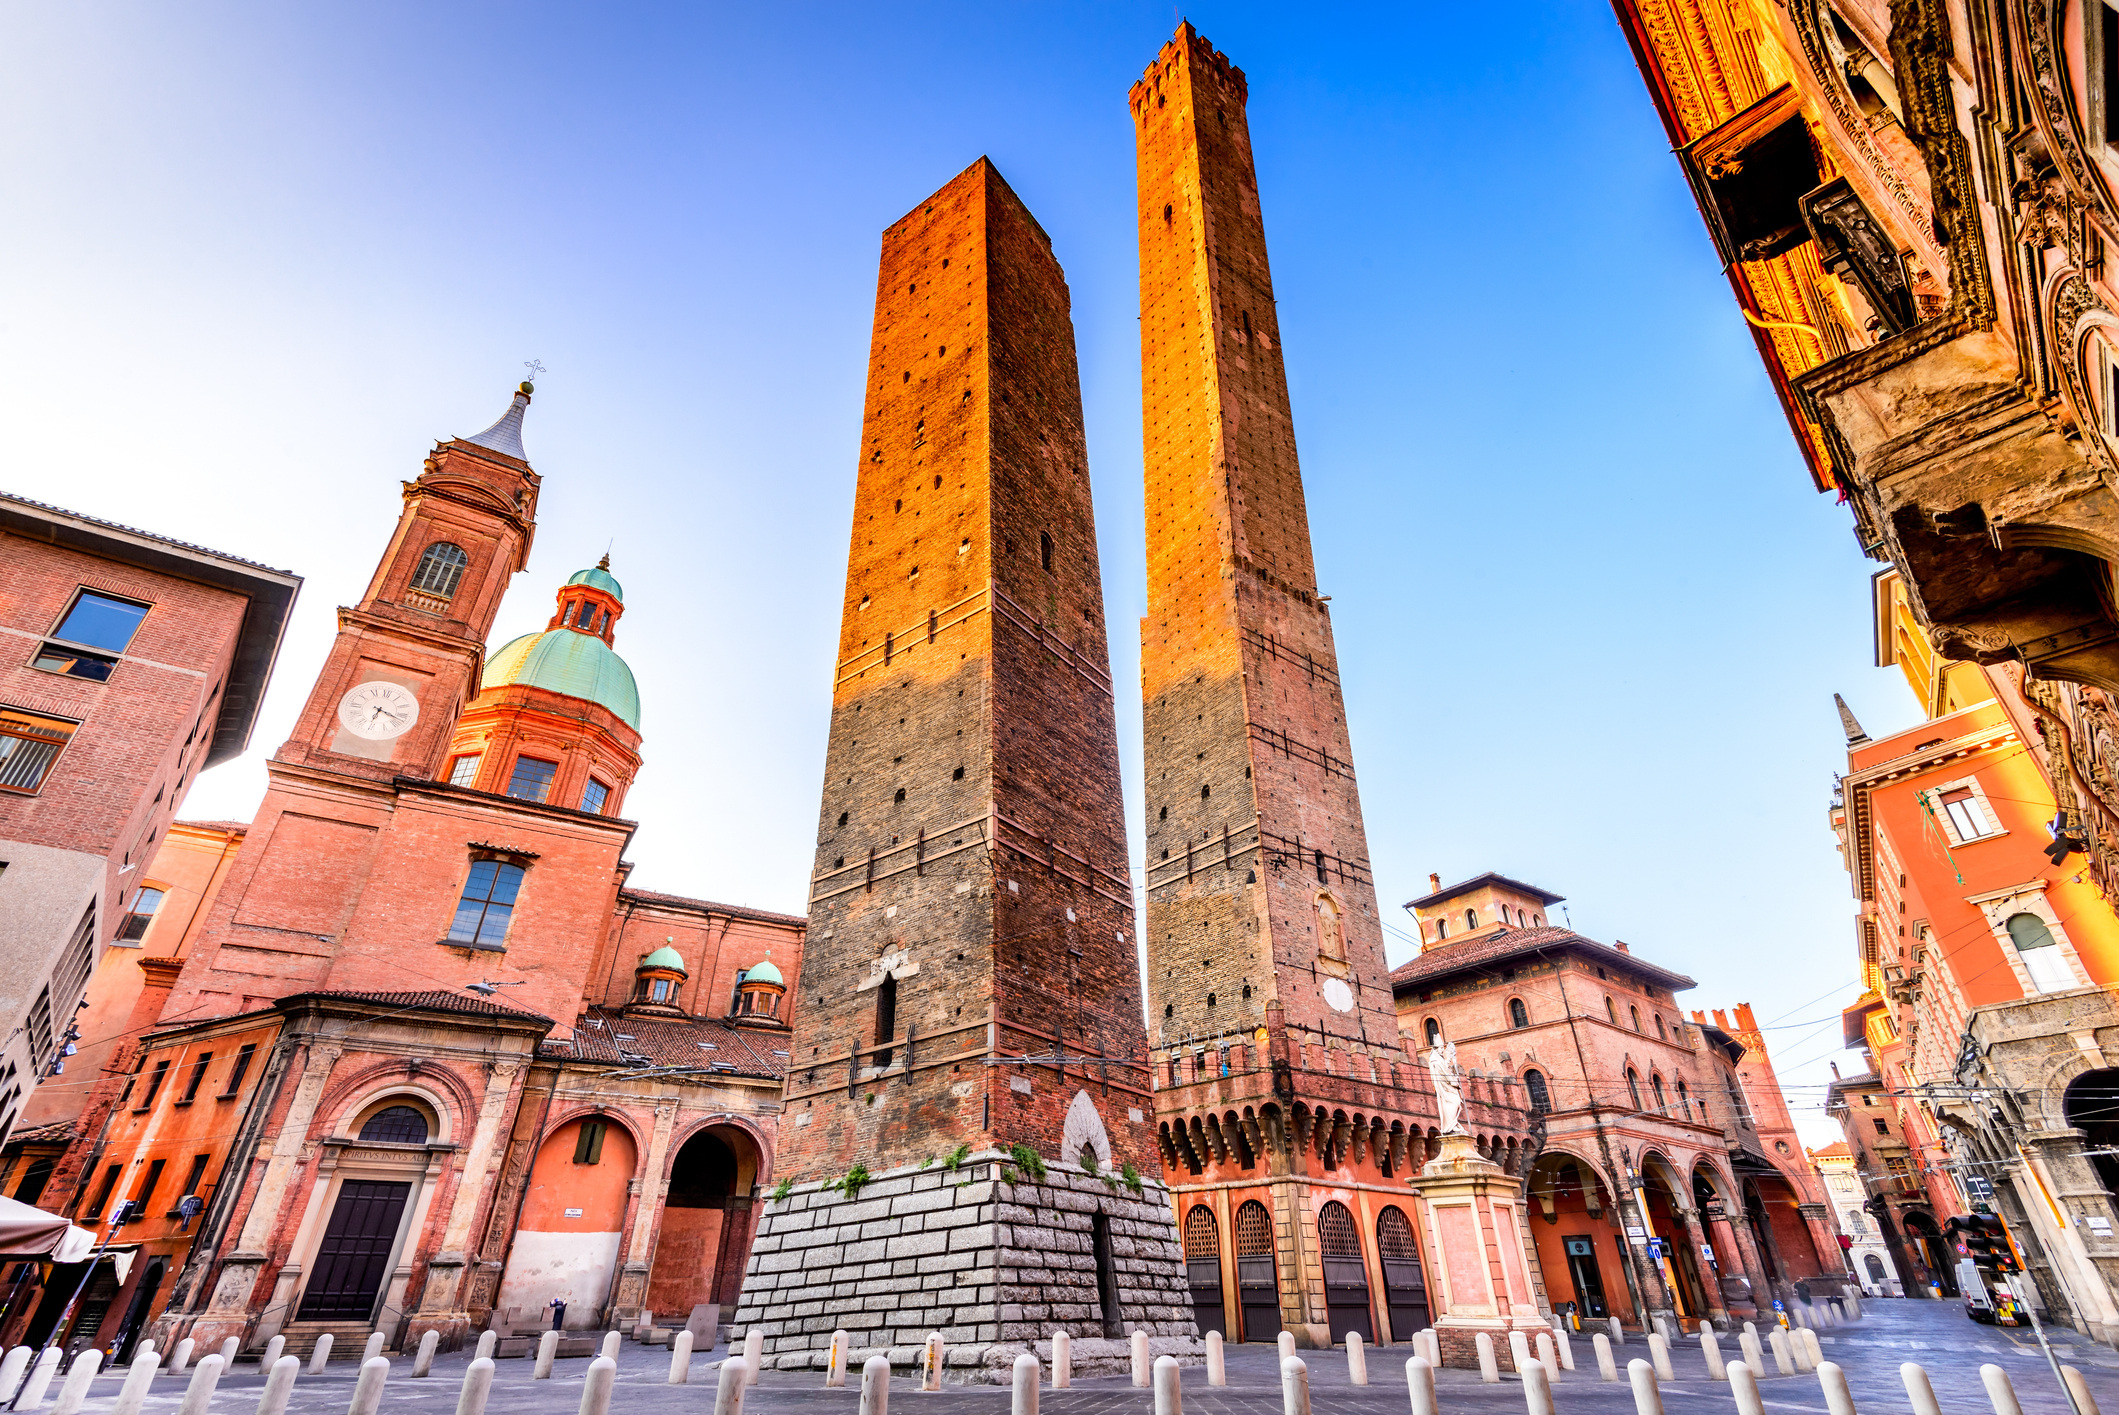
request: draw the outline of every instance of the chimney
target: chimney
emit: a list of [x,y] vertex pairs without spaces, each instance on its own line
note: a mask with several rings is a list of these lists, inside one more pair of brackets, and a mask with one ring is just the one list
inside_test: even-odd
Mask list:
[[1431,872],[1430,876],[1431,892],[1440,892],[1441,888],[1441,878],[1439,874]]
[[1836,1061],[1829,1062],[1830,1069],[1835,1081],[1841,1080],[1842,1078],[1838,1067]]
[[1615,946],[1618,952],[1630,955],[1630,948],[1623,940],[1615,941]]

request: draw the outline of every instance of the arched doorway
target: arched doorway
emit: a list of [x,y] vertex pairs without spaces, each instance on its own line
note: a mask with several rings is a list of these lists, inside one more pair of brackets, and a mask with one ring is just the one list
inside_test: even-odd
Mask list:
[[1377,1219],[1377,1237],[1386,1288],[1386,1309],[1392,1342],[1408,1341],[1414,1333],[1431,1325],[1430,1305],[1412,1226],[1403,1211],[1394,1205],[1385,1207]]
[[1640,1168],[1653,1233],[1664,1240],[1665,1252],[1663,1266],[1681,1315],[1702,1319],[1709,1314],[1709,1303],[1700,1272],[1691,1226],[1677,1214],[1677,1178],[1662,1155],[1644,1155]]
[[681,1320],[696,1305],[734,1302],[749,1247],[752,1189],[757,1179],[757,1148],[745,1130],[732,1126],[715,1126],[694,1134],[679,1149],[671,1165],[668,1191],[658,1226],[646,1308]]
[[1226,1316],[1223,1299],[1221,1257],[1218,1229],[1211,1206],[1202,1203],[1192,1206],[1186,1215],[1183,1236],[1188,1282],[1197,1325],[1202,1336],[1210,1330],[1226,1333]]
[[1609,1196],[1594,1167],[1564,1151],[1552,1150],[1539,1155],[1525,1180],[1533,1242],[1546,1289],[1557,1310],[1568,1309],[1585,1319],[1603,1320],[1614,1314],[1613,1301],[1628,1311],[1623,1259],[1612,1239]]
[[1921,1281],[1939,1285],[1947,1297],[1959,1295],[1955,1269],[1955,1254],[1930,1215],[1920,1210],[1907,1210],[1901,1215],[1905,1231],[1917,1250],[1915,1257],[1927,1271]]
[[1887,1288],[1888,1282],[1885,1266],[1876,1253],[1865,1254],[1863,1259],[1869,1282],[1880,1288]]
[[1338,1201],[1327,1201],[1318,1214],[1318,1231],[1331,1341],[1338,1345],[1349,1332],[1359,1333],[1365,1341],[1373,1342],[1373,1325],[1370,1318],[1369,1283],[1359,1235],[1350,1211]]
[[600,1326],[610,1296],[630,1186],[637,1170],[637,1150],[629,1131],[606,1115],[590,1115],[567,1122],[551,1133],[539,1147],[495,1306],[503,1311],[511,1307],[538,1313],[554,1298],[567,1303],[566,1326],[572,1330]]
[[2063,1112],[2067,1124],[2085,1132],[2084,1149],[2110,1200],[2119,1205],[2119,1155],[2111,1152],[2119,1148],[2119,1070],[2101,1069],[2086,1072],[2070,1081],[2064,1093]]
[[1722,1308],[1732,1314],[1756,1316],[1761,1308],[1752,1277],[1748,1272],[1737,1232],[1740,1205],[1731,1199],[1722,1176],[1704,1162],[1697,1164],[1692,1173],[1693,1197],[1704,1241],[1712,1252],[1705,1255],[1705,1279],[1719,1296]]
[[1274,1342],[1283,1328],[1277,1283],[1273,1227],[1267,1208],[1257,1200],[1249,1200],[1238,1208],[1234,1225],[1240,1314],[1245,1342]]

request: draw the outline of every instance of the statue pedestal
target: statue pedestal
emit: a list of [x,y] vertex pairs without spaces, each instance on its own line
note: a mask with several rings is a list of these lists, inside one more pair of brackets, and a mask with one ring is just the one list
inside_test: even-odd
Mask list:
[[1521,1183],[1479,1153],[1470,1135],[1442,1136],[1442,1153],[1408,1181],[1424,1202],[1430,1263],[1429,1288],[1442,1364],[1454,1368],[1477,1369],[1476,1336],[1483,1331],[1491,1337],[1502,1370],[1515,1369],[1507,1333],[1518,1329],[1529,1339],[1551,1327],[1540,1314],[1532,1281]]

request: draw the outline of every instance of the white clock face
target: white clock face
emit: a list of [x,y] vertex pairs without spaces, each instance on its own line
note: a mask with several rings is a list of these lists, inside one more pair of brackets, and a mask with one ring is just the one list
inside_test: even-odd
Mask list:
[[372,740],[387,740],[403,734],[416,723],[419,713],[418,699],[407,689],[397,684],[384,681],[372,681],[355,686],[344,695],[338,708],[338,717],[343,727],[357,736]]

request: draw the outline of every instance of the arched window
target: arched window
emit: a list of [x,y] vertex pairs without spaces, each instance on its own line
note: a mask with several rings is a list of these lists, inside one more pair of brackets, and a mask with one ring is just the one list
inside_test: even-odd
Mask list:
[[1668,1040],[1663,1020],[1659,1014],[1653,1014],[1653,1020],[1659,1039]]
[[883,1049],[875,1053],[874,1065],[880,1069],[887,1069],[892,1063],[893,1051],[886,1044],[894,1038],[897,980],[894,975],[886,975],[876,990],[876,1001],[874,1042]]
[[1606,995],[1605,1002],[1609,1019],[1615,1026],[1618,1022],[1618,1016],[1614,1000]]
[[1499,906],[1499,914],[1501,921],[1505,924],[1510,923],[1511,919],[1508,907],[1505,903]]
[[1637,1112],[1642,1108],[1637,1072],[1630,1066],[1625,1073],[1633,1107]]
[[1637,1007],[1629,1005],[1629,1010],[1632,1027],[1637,1033],[1643,1031],[1639,1012]]
[[1542,1073],[1536,1070],[1529,1070],[1524,1073],[1524,1079],[1532,1110],[1539,1114],[1547,1113],[1551,1110],[1549,1087],[1546,1079]]
[[1511,1026],[1518,1029],[1529,1027],[1529,1019],[1526,1006],[1522,999],[1514,998],[1509,1001],[1508,1008]]
[[1667,1102],[1662,1080],[1659,1075],[1651,1075],[1651,1087],[1655,1100],[1656,1109],[1660,1113],[1667,1112]]
[[2071,967],[2046,923],[2034,913],[2020,912],[2008,918],[2005,926],[2018,952],[2035,990],[2041,993],[2058,991],[2078,986]]
[[1691,1105],[1686,1083],[1682,1078],[1677,1081],[1677,1092],[1679,1099],[1681,1112],[1689,1119],[1691,1115]]
[[1042,569],[1048,572],[1053,569],[1054,547],[1053,539],[1049,533],[1040,532],[1040,552]]
[[409,585],[410,589],[446,600],[453,598],[468,562],[468,555],[458,546],[445,542],[437,542],[428,546],[423,553]]
[[1435,922],[1436,936],[1438,940],[1446,939],[1448,926],[1446,918],[1438,917]]
[[1475,931],[1478,927],[1476,909],[1467,909],[1465,912],[1466,924],[1467,928]]
[[405,1105],[393,1105],[378,1111],[363,1124],[358,1136],[363,1141],[422,1144],[427,1141],[429,1133],[425,1117],[415,1108]]
[[1427,1046],[1431,1048],[1440,1045],[1442,1038],[1442,1033],[1439,1021],[1433,1018],[1428,1018],[1424,1024],[1424,1030]]

